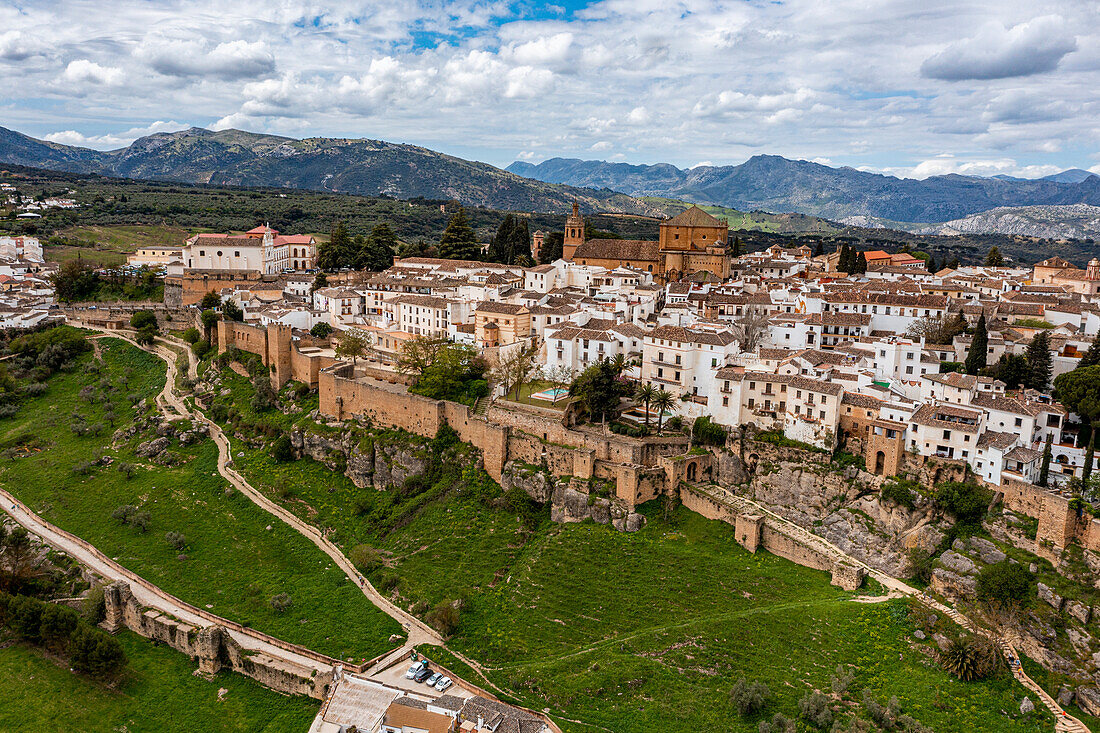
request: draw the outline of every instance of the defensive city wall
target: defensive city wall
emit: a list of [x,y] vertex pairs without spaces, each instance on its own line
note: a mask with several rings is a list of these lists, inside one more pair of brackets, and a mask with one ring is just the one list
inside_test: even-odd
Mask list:
[[[406,392],[401,375],[361,365],[354,366],[338,360],[309,337],[294,340],[289,327],[280,325],[256,326],[224,321],[218,323],[219,352],[232,346],[260,356],[278,387],[293,379],[318,389],[321,414],[339,420],[361,416],[380,426],[397,428],[431,437],[445,424],[482,452],[486,471],[498,482],[509,461],[545,466],[553,475],[614,481],[617,499],[630,508],[657,497],[684,481],[692,483],[704,480],[712,464],[700,456],[684,456],[689,441],[683,436],[636,439],[606,433],[598,428],[575,428],[564,425],[559,411],[512,403],[492,403],[483,415],[462,404],[428,398]],[[1100,519],[1094,519],[1063,494],[1031,484],[1010,480],[991,489],[1001,494],[1005,508],[1039,520],[1035,551],[1055,561],[1072,542],[1100,553]],[[966,478],[965,466],[948,461],[911,466],[912,456],[890,453],[887,457],[890,467],[910,471],[927,485]],[[777,538],[769,548],[765,538],[765,549],[780,549]],[[875,443],[867,448],[886,450]]]

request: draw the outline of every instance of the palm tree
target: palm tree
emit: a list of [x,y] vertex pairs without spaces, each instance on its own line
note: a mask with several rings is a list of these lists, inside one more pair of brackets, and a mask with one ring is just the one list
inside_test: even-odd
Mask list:
[[645,426],[648,430],[650,420],[650,416],[649,412],[650,404],[657,392],[657,391],[652,385],[647,383],[638,385],[635,391],[635,399],[645,404]]
[[625,356],[621,353],[616,355],[611,360],[611,364],[615,374],[617,377],[621,376],[626,366]]
[[671,393],[663,389],[659,389],[652,398],[652,403],[658,412],[658,425],[657,432],[661,435],[663,424],[663,417],[666,410],[670,410],[675,405],[675,398]]

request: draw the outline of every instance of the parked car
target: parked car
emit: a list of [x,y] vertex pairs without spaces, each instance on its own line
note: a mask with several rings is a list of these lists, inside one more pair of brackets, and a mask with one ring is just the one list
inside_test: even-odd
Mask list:
[[422,660],[413,664],[408,670],[405,675],[405,679],[413,679],[421,670],[425,669],[427,665],[426,661]]
[[418,683],[423,683],[434,673],[429,667],[425,665],[421,670],[414,675],[413,680]]
[[439,691],[444,691],[448,689],[453,683],[449,677],[443,676],[435,683],[434,688]]
[[437,682],[443,677],[442,673],[437,672],[428,678],[425,682],[429,687],[434,687]]

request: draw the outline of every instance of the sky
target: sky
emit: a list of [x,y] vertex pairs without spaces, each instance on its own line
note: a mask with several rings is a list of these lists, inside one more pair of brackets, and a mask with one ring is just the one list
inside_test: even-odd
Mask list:
[[916,178],[947,173],[1035,177],[1078,166],[1100,173],[1100,2],[1080,0],[605,0],[593,2],[270,0],[10,0],[0,4],[0,71],[8,81],[0,95],[0,125],[52,141],[101,149],[121,148],[142,135],[191,127],[233,128],[292,136],[361,137],[416,144],[496,165],[561,157],[689,166],[737,164],[756,154],[771,154]]

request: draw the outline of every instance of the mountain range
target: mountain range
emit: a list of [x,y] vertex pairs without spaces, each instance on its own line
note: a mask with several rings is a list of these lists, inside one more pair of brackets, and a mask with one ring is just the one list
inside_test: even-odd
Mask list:
[[1060,206],[1000,207],[940,224],[913,230],[917,233],[944,235],[996,233],[1056,240],[1069,239],[1100,239],[1100,207],[1082,204]]
[[660,196],[729,207],[745,211],[797,212],[837,220],[853,217],[871,217],[896,222],[944,222],[1003,206],[1088,204],[1100,206],[1100,177],[1083,170],[1068,171],[1042,179],[987,178],[952,174],[919,180],[902,178],[769,155],[758,155],[739,165],[678,168],[669,164],[640,165],[576,159],[552,158],[536,165],[517,161],[508,166],[507,170],[540,181],[601,189],[608,188],[635,196]]
[[418,146],[365,139],[325,138],[298,139],[233,130],[212,131],[200,128],[144,136],[123,149],[101,151],[40,140],[0,127],[0,164],[18,165],[62,171],[202,184],[295,188],[372,196],[386,195],[401,199],[423,198],[460,201],[464,204],[506,210],[565,213],[576,199],[586,211],[657,215],[659,210],[632,197],[609,190],[593,190],[525,178],[484,163],[469,161]]

